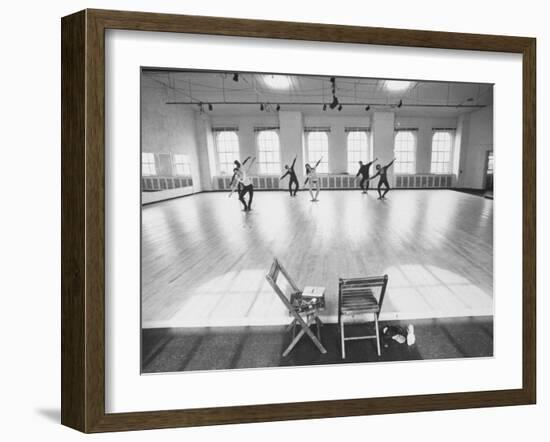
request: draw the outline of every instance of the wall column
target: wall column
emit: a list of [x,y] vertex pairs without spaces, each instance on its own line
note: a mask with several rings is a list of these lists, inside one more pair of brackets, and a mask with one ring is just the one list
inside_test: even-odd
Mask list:
[[[373,152],[374,158],[378,158],[377,164],[386,165],[394,158],[394,132],[395,116],[393,112],[374,112],[372,123],[373,137]],[[388,170],[388,180],[392,185],[393,181],[393,167]],[[376,172],[373,169],[373,174]]]
[[301,112],[289,111],[279,111],[279,121],[280,131],[279,135],[281,160],[282,168],[286,164],[290,165],[297,154],[297,158],[295,168],[296,173],[299,179],[304,176],[303,127],[303,118]]

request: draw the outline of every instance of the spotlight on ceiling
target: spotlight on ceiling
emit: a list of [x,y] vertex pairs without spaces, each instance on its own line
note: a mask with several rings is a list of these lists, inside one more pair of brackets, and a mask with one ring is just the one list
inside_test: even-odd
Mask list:
[[370,105],[368,105],[365,107],[365,111],[369,111],[370,109]]
[[325,103],[323,106],[323,111],[326,111],[327,110],[327,106]]
[[234,73],[233,77],[233,81],[238,82],[239,80],[239,75],[238,73]]
[[403,104],[403,102],[401,99],[397,105],[398,108],[401,108]]
[[329,105],[330,109],[334,109],[338,106],[339,102],[337,97],[334,94],[333,96],[333,100],[331,104]]
[[261,78],[266,86],[273,89],[277,89],[281,90],[290,89],[291,85],[292,85],[292,81],[290,77],[285,75],[265,75]]
[[341,111],[343,108],[344,107],[340,104],[338,107],[338,111]]
[[279,104],[276,106],[276,110],[279,111],[280,111],[281,107]]
[[213,111],[213,105],[212,104],[208,104],[208,107],[209,111]]
[[264,104],[260,104],[260,110],[263,111],[264,111],[264,108],[265,110]]
[[384,86],[388,91],[393,92],[401,92],[405,91],[411,87],[412,86],[412,82],[406,81],[390,80],[386,80]]

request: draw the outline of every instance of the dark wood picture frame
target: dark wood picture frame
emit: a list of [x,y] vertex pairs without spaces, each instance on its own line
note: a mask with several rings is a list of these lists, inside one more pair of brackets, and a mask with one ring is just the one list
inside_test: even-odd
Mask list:
[[[62,18],[62,276],[62,397],[61,420],[63,424],[84,432],[97,432],[315,418],[528,404],[535,403],[536,397],[536,40],[532,38],[286,22],[99,10],[85,10]],[[523,72],[523,299],[522,351],[523,383],[520,389],[308,402],[109,414],[105,412],[105,157],[105,29],[135,30],[315,41],[500,52],[522,54]]]

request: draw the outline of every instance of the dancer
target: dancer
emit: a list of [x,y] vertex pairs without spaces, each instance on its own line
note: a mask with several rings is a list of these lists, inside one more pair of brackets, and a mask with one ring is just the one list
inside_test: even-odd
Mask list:
[[[320,183],[319,178],[317,174],[316,169],[322,160],[322,156],[317,162],[314,167],[311,167],[309,163],[305,164],[307,178],[304,183],[304,187],[309,181],[309,192],[312,199],[310,200],[313,202],[318,202],[318,197],[320,190]],[[316,188],[316,193],[314,198],[312,188],[314,184]]]
[[[234,182],[235,181],[237,172],[236,171],[240,170],[241,166],[244,166],[251,157],[252,156],[249,156],[245,158],[245,159],[242,163],[238,160],[234,160],[235,167],[233,170],[233,175],[231,180],[229,186],[232,187]],[[238,185],[239,192],[242,188],[242,184],[240,182]]]
[[[240,200],[244,207],[244,211],[248,211],[252,210],[251,206],[253,198],[254,191],[252,181],[248,175],[250,169],[254,163],[256,158],[254,157],[248,165],[247,167],[236,167],[234,170],[237,185],[232,187],[229,198],[235,190],[238,189],[239,200]],[[244,198],[248,192],[248,204]]]
[[356,177],[362,176],[360,183],[360,186],[362,190],[362,193],[368,193],[369,185],[369,174],[370,168],[373,163],[377,161],[377,157],[374,160],[366,164],[365,165],[362,161],[358,161],[360,166],[358,172],[356,175]]
[[[385,195],[389,192],[390,188],[387,178],[387,169],[395,162],[395,157],[392,161],[385,166],[378,164],[376,166],[377,173],[372,177],[368,180],[371,180],[379,176],[379,180],[378,184],[377,189],[379,196],[378,200],[385,199]],[[381,192],[381,187],[383,184],[386,187],[383,194]]]
[[[280,177],[280,180],[282,180],[288,175],[290,176],[289,181],[289,192],[291,197],[296,195],[296,194],[299,189],[299,184],[294,168],[296,161],[297,157],[296,155],[290,167],[286,164],[285,167],[286,171],[284,175]],[[292,187],[294,183],[295,186],[294,191]]]

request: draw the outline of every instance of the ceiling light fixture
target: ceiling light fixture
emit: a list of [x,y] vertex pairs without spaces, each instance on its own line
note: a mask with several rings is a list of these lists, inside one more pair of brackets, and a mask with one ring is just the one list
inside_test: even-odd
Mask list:
[[213,111],[213,105],[212,104],[208,104],[208,107],[209,111]]
[[401,99],[397,105],[398,108],[401,108],[403,104],[403,102]]
[[329,105],[330,109],[334,109],[338,106],[339,102],[337,97],[334,94],[333,96],[333,100],[331,104]]
[[279,104],[276,106],[276,110],[279,111],[280,111],[281,107]]
[[325,103],[323,106],[323,111],[326,111],[327,110],[327,106]]
[[285,75],[263,75],[263,81],[267,87],[274,89],[289,89],[292,83],[290,77]]
[[233,77],[233,81],[238,82],[239,80],[239,75],[238,73],[234,73]]
[[263,111],[264,111],[264,108],[265,110],[264,104],[260,104],[260,110]]
[[405,91],[411,87],[412,83],[413,82],[406,81],[390,80],[386,80],[384,86],[388,91],[393,92],[401,92]]
[[341,111],[343,108],[344,107],[340,104],[338,107],[338,111]]
[[365,111],[369,111],[370,109],[370,105],[368,105],[365,107]]

